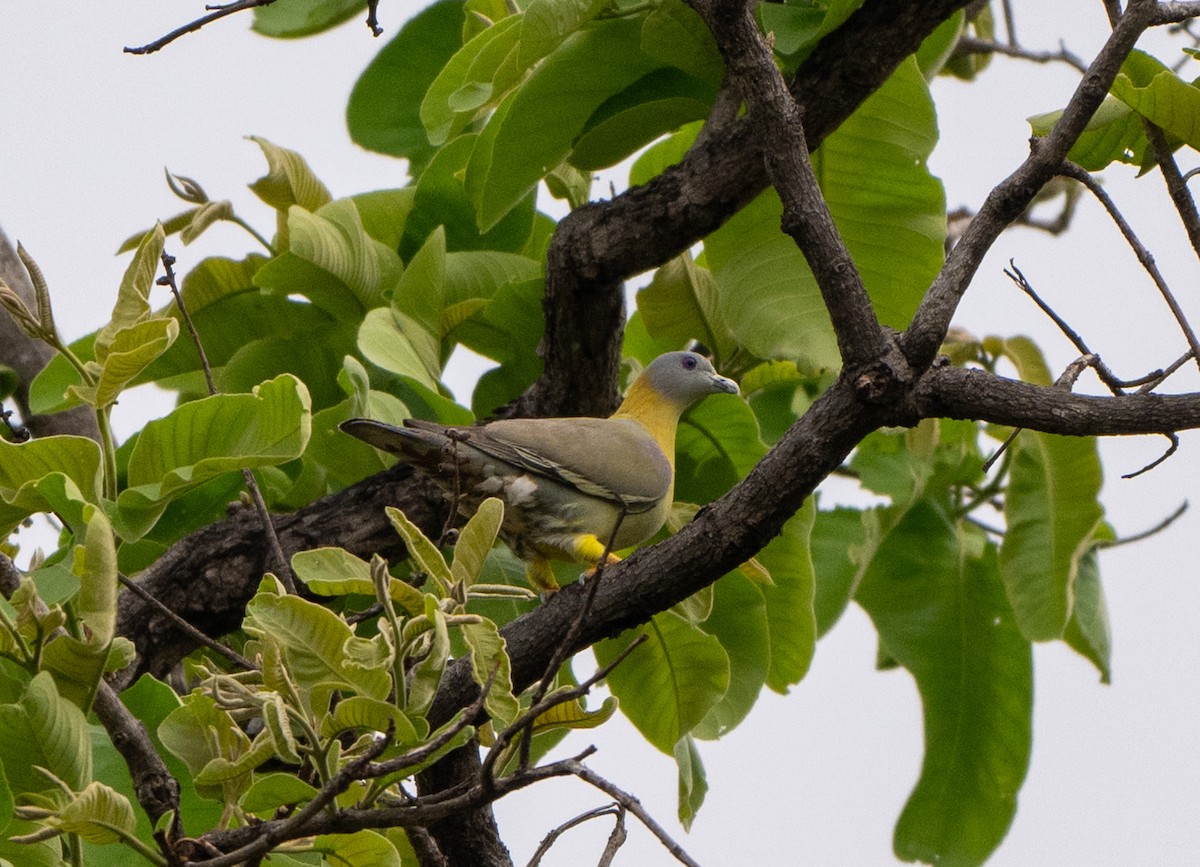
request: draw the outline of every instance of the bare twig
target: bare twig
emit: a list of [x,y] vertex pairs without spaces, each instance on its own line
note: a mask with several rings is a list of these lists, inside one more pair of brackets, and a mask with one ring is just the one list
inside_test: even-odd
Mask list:
[[640,820],[647,829],[657,837],[667,851],[679,861],[689,867],[699,867],[698,862],[691,858],[649,814],[638,799],[622,790],[583,764],[577,762],[573,773],[582,780],[604,792]]
[[228,4],[205,6],[210,10],[209,14],[200,17],[147,44],[135,47],[125,47],[123,52],[138,55],[150,54],[157,51],[186,34],[197,31],[212,22],[239,12],[272,4],[276,0],[240,0]]
[[564,833],[589,821],[611,815],[617,817],[617,824],[622,826],[625,809],[619,804],[615,803],[587,811],[570,819],[556,827],[546,834],[528,863],[528,867],[538,867],[543,857]]
[[1098,199],[1114,222],[1159,291],[1183,333],[1194,357],[1200,366],[1200,341],[1182,309],[1158,268],[1153,257],[1139,239],[1107,193],[1086,170],[1075,164],[1065,160],[1059,172],[1079,181]]
[[280,823],[264,827],[262,834],[245,846],[221,856],[201,862],[206,867],[231,867],[259,858],[280,842],[300,836],[307,823],[319,813],[355,781],[362,778],[362,771],[391,744],[394,732],[390,729],[373,743],[358,757],[341,768],[337,773],[306,805],[293,815]]
[[1168,438],[1170,442],[1166,451],[1156,459],[1138,470],[1121,475],[1121,479],[1132,479],[1155,468],[1174,454],[1177,450],[1179,446],[1179,437],[1174,431],[1161,434]]
[[1143,127],[1167,186],[1168,192],[1187,234],[1194,252],[1200,257],[1200,215],[1197,211],[1196,204],[1174,158],[1171,148],[1162,129],[1143,118]]
[[1086,72],[1087,64],[1062,44],[1057,52],[1045,51],[1034,51],[1022,48],[1014,43],[1004,43],[963,35],[954,48],[954,54],[999,54],[1040,64],[1056,62],[1066,63],[1081,72]]
[[1096,543],[1096,548],[1110,548],[1144,540],[1166,529],[1185,513],[1189,506],[1188,502],[1184,500],[1175,510],[1152,527],[1129,536],[1123,537],[1109,541],[1100,541]]
[[172,622],[178,629],[194,638],[198,643],[211,649],[227,659],[234,665],[248,671],[259,670],[255,664],[231,648],[211,638],[180,616],[138,584],[122,574],[118,574],[118,578],[121,584],[144,600]]
[[[294,595],[296,591],[295,578],[264,499],[251,470],[243,467],[242,472],[244,483],[252,501],[274,562],[274,569],[287,592]],[[183,300],[173,267],[176,258],[164,251],[161,258],[165,274],[156,282],[169,288],[198,354],[210,395],[216,395],[217,391],[209,363],[198,332]]]

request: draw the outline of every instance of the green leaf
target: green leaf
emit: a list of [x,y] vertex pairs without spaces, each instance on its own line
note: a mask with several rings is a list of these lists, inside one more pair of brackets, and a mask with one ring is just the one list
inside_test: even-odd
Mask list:
[[81,511],[85,502],[98,502],[101,479],[101,453],[97,443],[85,437],[59,435],[31,440],[22,444],[16,444],[0,439],[0,534],[5,536],[28,516],[42,511],[59,513],[73,530],[80,531],[86,525]]
[[42,649],[41,668],[51,674],[60,695],[85,712],[90,710],[97,686],[106,669],[110,654],[110,646],[86,643],[66,634],[61,634],[48,641]]
[[433,578],[444,594],[448,592],[454,581],[452,573],[440,551],[400,509],[393,507],[387,507],[386,512],[393,526],[400,535],[415,566]]
[[250,740],[223,710],[218,708],[213,698],[205,693],[194,692],[182,698],[178,707],[166,714],[156,731],[160,740],[173,755],[182,760],[193,775],[197,774],[214,758],[236,759],[250,748]]
[[814,610],[815,583],[810,547],[810,540],[816,512],[815,503],[810,497],[799,511],[785,523],[780,533],[755,557],[769,573],[774,583],[760,587],[766,606],[770,643],[770,665],[765,684],[774,691],[783,693],[805,677],[813,658],[817,634]]
[[999,581],[994,548],[967,525],[951,523],[927,501],[920,501],[902,515],[876,551],[855,597],[875,622],[884,652],[912,673],[922,697],[925,732],[925,754],[919,779],[897,823],[894,841],[896,855],[904,860],[951,865],[981,865],[1004,837],[1015,813],[1017,794],[1027,769],[1031,745],[1032,671],[1031,648],[1016,626]]
[[115,635],[117,593],[118,587],[117,558],[112,527],[104,511],[91,504],[84,507],[83,516],[87,526],[82,544],[75,547],[72,571],[80,578],[80,590],[74,602],[76,616],[87,626],[92,642],[105,648]]
[[482,618],[478,623],[464,622],[461,627],[463,637],[471,650],[471,663],[473,679],[482,687],[491,681],[491,687],[485,699],[485,707],[489,715],[499,728],[507,727],[515,720],[521,709],[520,704],[514,695],[511,677],[511,665],[506,649],[506,644],[495,623]]
[[[375,591],[369,563],[340,548],[325,547],[298,552],[292,557],[292,566],[297,576],[314,593],[327,596],[356,594],[373,597]],[[389,597],[412,616],[424,612],[424,594],[405,582],[395,579],[389,579]]]
[[589,117],[604,101],[662,64],[639,51],[640,21],[635,18],[616,18],[593,22],[568,37],[492,115],[468,163],[465,186],[475,205],[480,229],[486,232],[527,195],[537,182],[568,155],[574,138],[582,131]]
[[111,319],[97,334],[94,346],[97,359],[101,360],[119,332],[142,321],[150,315],[151,310],[149,298],[159,266],[165,237],[162,225],[157,223],[142,239],[123,277]]
[[248,138],[260,147],[268,163],[268,173],[248,186],[265,203],[277,211],[278,238],[275,249],[288,249],[287,213],[293,204],[313,213],[333,198],[325,186],[315,175],[302,156],[296,152],[276,145],[261,137],[251,136]]
[[74,790],[81,790],[92,779],[92,757],[85,719],[80,709],[60,695],[49,672],[43,671],[34,676],[17,702],[0,705],[0,761],[11,791],[15,794],[58,791],[57,786],[34,767],[44,767]]
[[[520,38],[522,15],[511,15],[500,20],[468,41],[446,62],[430,85],[420,106],[419,115],[432,145],[440,146],[464,128],[474,116],[475,112],[492,94],[492,78],[505,57],[516,50]],[[477,101],[470,109],[456,110],[451,104],[452,96],[473,90],[481,93],[487,89],[482,102]]]
[[568,161],[573,166],[590,171],[613,166],[664,134],[671,132],[688,123],[707,116],[715,98],[717,83],[698,79],[671,66],[654,70],[607,100],[590,116],[572,148]]
[[748,473],[767,450],[759,435],[757,422],[752,411],[740,397],[733,395],[718,395],[707,398],[691,408],[680,423],[676,440],[676,500],[701,504],[709,502],[722,495]]
[[311,414],[307,390],[298,378],[286,374],[258,385],[252,394],[232,394],[218,395],[184,404],[164,418],[146,424],[129,459],[127,488],[119,494],[115,522],[122,537],[128,540],[139,538],[153,526],[171,500],[219,475],[244,468],[274,466],[301,456],[310,434]]
[[441,337],[440,322],[446,284],[446,241],[444,228],[440,227],[431,232],[421,247],[412,258],[400,279],[392,299],[391,307],[398,320],[407,316],[436,339]]
[[[676,743],[693,729],[725,694],[730,682],[730,660],[718,641],[670,610],[656,615],[645,628],[648,638],[608,675],[607,682],[610,690],[619,700],[622,711],[649,742],[665,754],[673,755]],[[592,648],[601,667],[610,663],[636,638],[637,631],[630,631],[617,638],[600,642]]]
[[1005,500],[1006,533],[1000,551],[1000,570],[1021,631],[1032,640],[1046,640],[1061,637],[1071,616],[1074,587],[1081,557],[1090,549],[1104,514],[1098,498],[1103,477],[1094,439],[1066,437],[1023,430],[1011,447],[1010,479]]
[[[936,140],[936,121],[928,88],[914,60],[907,61],[814,153],[814,168],[835,221],[860,272],[883,324],[903,329],[944,259],[945,201],[941,183],[930,174],[925,162]],[[705,241],[706,261],[717,279],[723,317],[738,342],[759,358],[789,358],[811,368],[833,368],[839,364],[835,341],[815,279],[793,241],[778,229],[783,208],[772,190],[761,195]]]
[[1200,88],[1184,81],[1159,61],[1147,53],[1134,49],[1126,59],[1111,88],[1112,94],[1134,110],[1173,137],[1180,139],[1193,148],[1200,148]]
[[1067,644],[1094,664],[1099,672],[1101,683],[1111,684],[1111,630],[1105,597],[1100,579],[1098,558],[1094,548],[1081,558],[1074,588],[1074,602],[1071,619],[1068,623],[1063,637]]
[[[171,687],[144,673],[135,683],[121,694],[121,700],[145,727],[155,748],[163,758],[169,771],[180,783],[180,813],[199,827],[213,827],[219,822],[222,812],[222,806],[200,796],[192,782],[192,775],[187,766],[167,749],[158,736],[159,727],[169,714],[181,705],[180,699]],[[97,768],[95,777],[115,785],[119,770],[121,780],[129,774],[124,758],[119,755],[105,733],[95,741],[94,751]],[[133,795],[133,786],[131,779],[120,787],[127,795]]]
[[704,800],[708,790],[706,775],[699,752],[692,737],[686,736],[676,744],[674,755],[678,771],[678,818],[685,831],[690,831],[690,827]]
[[411,378],[434,393],[438,392],[440,372],[440,341],[415,321],[406,317],[400,320],[386,308],[374,308],[364,317],[357,335],[357,347],[366,359],[383,370]]
[[412,669],[409,678],[406,710],[413,715],[423,716],[427,713],[440,686],[443,673],[450,654],[451,645],[445,616],[431,596],[426,601],[426,620],[430,637],[428,652]]
[[[422,738],[412,720],[390,702],[359,695],[341,699],[332,714],[327,715],[321,722],[321,736],[333,737],[347,731],[358,732],[364,731],[379,732],[393,731],[393,744],[400,746],[415,744]],[[426,732],[429,726],[423,720],[416,720]]]
[[810,542],[815,581],[814,609],[818,637],[824,635],[837,621],[845,610],[856,589],[859,567],[856,554],[861,553],[866,536],[863,511],[844,507],[826,511],[817,511]]
[[273,812],[281,806],[302,804],[310,800],[317,794],[318,790],[291,773],[275,772],[256,776],[255,781],[240,798],[240,807],[249,812],[261,815]]
[[[315,214],[295,205],[287,211],[287,224],[290,237],[290,254],[315,266],[338,281],[358,303],[357,313],[383,304],[385,292],[392,289],[401,278],[402,265],[396,252],[367,234],[356,204],[353,199],[342,199],[325,204]],[[326,293],[308,296],[317,304],[327,299]],[[270,285],[261,275],[257,280],[261,285]],[[330,307],[335,312],[342,304]]]
[[461,45],[462,0],[441,0],[409,19],[394,38],[380,51],[355,83],[347,108],[347,123],[352,139],[363,148],[409,159],[409,172],[416,177],[438,150],[430,144],[420,117],[421,101],[432,83]]
[[533,190],[489,231],[481,233],[477,226],[475,209],[464,187],[463,174],[474,149],[477,136],[473,133],[463,133],[437,151],[419,178],[414,195],[414,209],[404,226],[404,237],[399,249],[405,260],[410,259],[436,227],[445,226],[446,248],[453,250],[470,250],[479,249],[519,253],[528,241],[533,228],[537,190]]
[[[1113,97],[1107,97],[1090,119],[1068,154],[1068,158],[1089,171],[1100,171],[1115,161],[1145,167],[1149,155],[1149,145],[1140,116],[1126,105]],[[1038,137],[1047,135],[1063,114],[1062,110],[1028,117],[1033,135]]]
[[364,830],[351,834],[326,834],[316,837],[312,843],[312,850],[325,854],[325,863],[333,867],[358,867],[358,865],[371,865],[371,867],[403,867],[399,853],[390,841],[380,833],[370,830]]
[[68,386],[68,392],[94,408],[105,408],[114,404],[125,387],[171,346],[179,334],[179,323],[171,317],[153,317],[115,331],[107,344],[96,343],[97,359],[102,365],[95,386],[74,385]]
[[[761,588],[739,573],[732,573],[721,578],[713,585],[714,595],[712,612],[700,626],[706,632],[716,637],[729,657],[730,677],[728,690],[691,732],[694,737],[705,740],[714,740],[729,732],[743,720],[755,703],[768,675],[771,661],[771,636],[766,604]],[[681,807],[684,802],[682,795],[683,769],[681,765]]]
[[287,670],[314,715],[322,715],[328,709],[319,705],[320,693],[327,697],[329,690],[338,689],[379,699],[385,698],[391,688],[391,678],[384,669],[386,661],[379,668],[366,668],[348,662],[347,644],[353,636],[351,628],[334,613],[321,606],[294,596],[279,596],[261,591],[247,605],[246,631],[261,640],[275,643],[282,653]]
[[642,52],[689,75],[714,85],[719,84],[724,74],[724,63],[709,29],[697,12],[680,0],[664,0],[654,4],[643,22],[640,44]]
[[483,502],[461,530],[454,551],[454,560],[451,566],[451,571],[455,581],[469,588],[477,579],[482,570],[484,562],[496,539],[504,514],[503,501],[494,497],[490,497]]
[[281,38],[291,38],[307,36],[329,29],[349,19],[366,8],[366,0],[288,0],[284,2],[255,8],[252,30],[265,36]]
[[126,836],[134,836],[137,823],[133,808],[127,797],[101,782],[93,781],[66,804],[59,812],[56,824],[65,833],[76,834],[89,842],[97,844],[121,843]]
[[643,317],[647,329],[652,336],[680,347],[686,346],[689,340],[695,339],[712,351],[717,366],[728,360],[736,347],[720,311],[716,281],[709,270],[696,264],[688,251],[657,269],[649,285],[637,293],[637,306]]

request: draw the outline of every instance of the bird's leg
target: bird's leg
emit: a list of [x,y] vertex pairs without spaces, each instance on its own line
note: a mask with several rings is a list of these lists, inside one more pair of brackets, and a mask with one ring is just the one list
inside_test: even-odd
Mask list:
[[576,538],[573,548],[573,553],[576,559],[592,564],[584,574],[585,579],[594,576],[602,559],[606,565],[618,562],[622,559],[610,551],[609,547],[593,534],[587,534]]

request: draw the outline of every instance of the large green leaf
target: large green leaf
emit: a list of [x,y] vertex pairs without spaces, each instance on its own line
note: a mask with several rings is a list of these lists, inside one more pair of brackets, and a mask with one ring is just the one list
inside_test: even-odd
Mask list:
[[1195,148],[1200,149],[1200,88],[1183,80],[1158,60],[1142,51],[1135,50],[1127,57],[1113,83],[1111,93],[1134,110],[1170,135]]
[[766,606],[770,643],[770,664],[765,684],[774,691],[784,693],[806,676],[814,654],[817,633],[814,609],[815,583],[810,543],[816,511],[815,502],[810,497],[801,509],[785,523],[780,533],[755,558],[770,574],[772,583],[761,587]]
[[5,536],[28,516],[42,511],[58,513],[76,531],[83,529],[82,506],[87,502],[98,502],[98,492],[101,486],[101,455],[99,447],[94,441],[84,437],[61,435],[31,440],[22,444],[14,444],[0,438],[0,536]]
[[107,647],[115,634],[118,579],[117,558],[112,527],[103,510],[90,504],[84,508],[83,515],[87,525],[82,544],[75,547],[72,571],[80,578],[80,590],[74,602],[75,614],[88,628],[90,640],[100,647]]
[[[941,183],[929,173],[925,162],[937,138],[936,120],[928,88],[914,60],[906,61],[814,154],[814,168],[835,221],[860,272],[882,323],[898,328],[906,326],[923,293],[942,264],[945,233],[945,199]],[[724,319],[740,343],[760,358],[794,358],[807,367],[835,367],[838,363],[835,339],[814,277],[793,241],[779,230],[782,207],[774,191],[769,189],[705,241],[706,261],[717,279]]]
[[[719,641],[673,611],[657,614],[644,629],[648,639],[609,674],[607,681],[610,690],[619,699],[621,709],[649,742],[668,755],[673,755],[676,743],[696,726],[723,697],[730,684],[730,660]],[[640,629],[597,644],[593,649],[600,665],[609,664],[633,641]]]
[[920,501],[902,515],[876,550],[855,597],[874,621],[885,653],[912,673],[922,698],[925,733],[925,754],[919,779],[898,821],[893,845],[899,858],[955,866],[981,865],[1004,837],[1015,813],[1017,795],[1027,769],[1031,746],[1032,668],[1031,648],[1017,627],[999,581],[994,547],[967,525],[950,521],[927,501]]
[[40,672],[32,678],[18,702],[0,705],[0,760],[11,791],[15,794],[58,790],[58,785],[36,770],[35,766],[44,767],[74,790],[82,789],[92,778],[92,757],[85,719],[80,709],[59,694],[49,672]]
[[521,15],[512,15],[503,18],[468,41],[446,62],[430,85],[420,106],[419,115],[432,145],[439,146],[464,129],[480,108],[494,96],[499,97],[491,82],[498,68],[507,56],[516,52],[521,30]]
[[95,340],[95,350],[98,358],[102,355],[120,331],[136,324],[150,315],[149,296],[154,284],[165,239],[164,231],[161,225],[157,225],[146,234],[136,249],[134,256],[123,277],[110,322],[99,331]]
[[438,73],[461,45],[462,0],[441,0],[407,21],[397,35],[379,52],[356,82],[347,107],[347,123],[352,139],[358,144],[371,150],[407,158],[415,177],[437,151],[430,143],[419,115],[421,100]]
[[328,700],[329,690],[340,689],[378,699],[386,698],[391,687],[391,679],[384,666],[368,668],[350,661],[346,646],[353,636],[351,629],[343,620],[326,608],[295,596],[281,596],[261,591],[248,603],[246,629],[261,641],[274,643],[281,650],[289,674],[310,706],[310,712],[319,717],[329,709],[319,705]]
[[1100,578],[1096,551],[1092,548],[1080,561],[1075,583],[1072,616],[1065,629],[1063,637],[1065,642],[1095,665],[1100,675],[1101,682],[1107,684],[1111,682],[1111,632],[1106,601]]
[[491,228],[535,187],[536,183],[568,155],[575,137],[582,131],[589,117],[605,101],[662,64],[639,51],[640,21],[636,18],[615,18],[592,22],[566,39],[493,114],[468,163],[465,186],[476,207],[478,224],[483,232]]
[[694,339],[712,351],[718,368],[730,356],[736,347],[719,308],[719,299],[715,279],[708,269],[696,264],[688,251],[658,268],[648,286],[637,293],[637,307],[643,317],[646,328],[652,336],[680,347]]
[[443,226],[446,233],[446,247],[451,250],[466,250],[481,249],[520,252],[528,240],[534,223],[536,193],[534,189],[489,231],[481,233],[477,225],[475,209],[464,188],[463,173],[474,148],[477,136],[473,133],[464,133],[437,150],[418,180],[414,196],[414,210],[405,224],[404,236],[400,248],[401,255],[409,259],[437,226]]
[[218,395],[182,405],[166,417],[146,424],[129,459],[127,487],[118,497],[115,521],[122,538],[135,539],[147,533],[172,499],[223,473],[242,469],[277,465],[301,456],[310,434],[311,417],[308,394],[302,382],[287,374],[259,385],[252,394]]
[[68,391],[93,407],[104,408],[112,405],[129,383],[169,348],[178,336],[179,324],[176,319],[168,317],[155,317],[144,319],[114,332],[107,344],[96,343],[97,360],[100,366],[95,386],[70,386]]
[[[212,697],[204,693],[195,692],[183,698],[178,707],[166,714],[157,728],[157,736],[170,753],[183,762],[194,779],[215,759],[233,761],[247,755],[251,746],[250,739],[216,703]],[[231,776],[217,783],[196,783],[196,791],[203,797],[232,803],[248,788],[251,775],[247,772],[235,777]]]
[[1010,479],[1005,500],[1006,531],[1000,553],[1000,570],[1022,632],[1032,640],[1046,640],[1061,637],[1071,616],[1075,582],[1081,558],[1091,547],[1104,514],[1098,498],[1102,477],[1095,441],[1089,438],[1066,437],[1023,430],[1011,448]]
[[699,626],[706,632],[717,637],[728,656],[730,671],[729,688],[691,732],[697,738],[711,740],[721,737],[741,722],[753,706],[767,677],[771,661],[771,634],[763,590],[743,575],[735,572],[719,579],[714,586],[712,613]]
[[520,704],[514,695],[511,676],[511,665],[507,652],[505,640],[500,634],[495,623],[481,618],[478,622],[464,622],[461,627],[463,637],[471,651],[470,659],[473,677],[481,687],[490,683],[490,688],[485,699],[485,707],[490,717],[500,729],[506,727],[515,720],[521,709]]
[[276,145],[262,137],[250,136],[250,140],[257,144],[263,152],[268,164],[268,173],[248,186],[265,203],[277,211],[277,236],[275,249],[280,250],[288,248],[287,212],[294,205],[298,205],[305,210],[313,212],[331,200],[332,196],[299,153]]
[[722,495],[748,473],[767,450],[760,437],[754,413],[740,397],[733,395],[716,395],[708,398],[688,410],[679,426],[676,441],[676,499],[684,502],[707,503]]

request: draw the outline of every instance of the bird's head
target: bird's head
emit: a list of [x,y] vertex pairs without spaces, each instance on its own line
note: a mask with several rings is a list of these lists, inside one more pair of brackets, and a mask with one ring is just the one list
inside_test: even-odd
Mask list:
[[648,424],[648,418],[666,412],[677,418],[687,408],[705,396],[720,393],[738,394],[738,385],[732,380],[717,373],[708,359],[693,351],[674,351],[659,356],[644,370],[630,388],[616,416],[632,416]]

